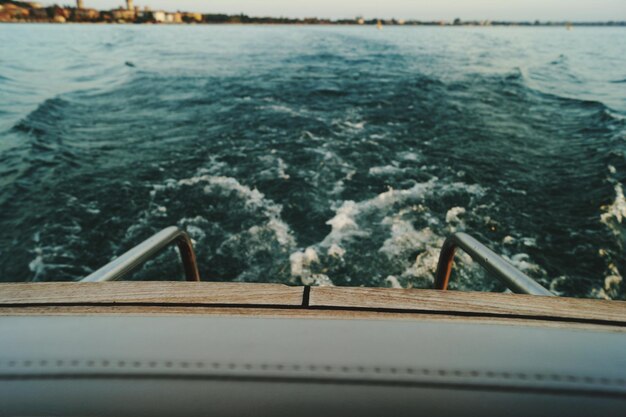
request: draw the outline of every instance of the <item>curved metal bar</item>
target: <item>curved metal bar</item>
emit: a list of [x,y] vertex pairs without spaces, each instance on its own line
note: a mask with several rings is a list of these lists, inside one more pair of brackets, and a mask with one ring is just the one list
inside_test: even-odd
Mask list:
[[183,231],[174,226],[169,227],[154,235],[80,281],[81,282],[97,282],[114,281],[119,280],[155,256],[172,243],[176,243],[178,247],[183,265],[187,281],[200,281],[200,278],[195,255],[192,243],[188,235]]
[[441,251],[436,272],[435,284],[435,288],[441,290],[447,290],[450,277],[455,253],[457,248],[461,248],[485,269],[496,276],[501,281],[506,284],[509,289],[516,293],[549,296],[554,296],[554,294],[514,267],[512,265],[471,236],[464,233],[457,233],[446,239]]

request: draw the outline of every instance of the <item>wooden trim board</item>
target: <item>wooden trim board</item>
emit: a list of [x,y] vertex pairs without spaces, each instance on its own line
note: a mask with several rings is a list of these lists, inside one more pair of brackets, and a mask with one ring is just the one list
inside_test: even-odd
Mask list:
[[311,308],[235,307],[215,306],[211,307],[201,306],[190,307],[170,306],[126,306],[93,305],[89,306],[56,306],[0,307],[0,318],[10,316],[70,316],[74,315],[85,316],[95,316],[99,315],[114,316],[202,316],[225,317],[244,317],[290,319],[360,320],[386,320],[425,321],[447,323],[495,324],[502,325],[593,330],[626,333],[626,327],[576,322],[547,321],[505,317],[483,317],[479,316],[469,317],[451,314],[436,314],[405,312],[390,312],[366,310],[320,309]]
[[251,305],[274,305],[297,306],[302,305],[303,287],[293,287],[277,284],[251,284],[195,282],[109,282],[105,283],[56,283],[0,284],[0,306],[5,305],[83,304],[190,304]]
[[340,306],[348,308],[357,308],[377,309],[389,311],[398,310],[405,310],[429,312],[464,313],[472,314],[477,313],[496,316],[519,316],[540,318],[609,321],[626,325],[626,302],[558,297],[549,297],[499,293],[420,290],[326,287],[311,288],[309,296],[309,305],[315,307]]
[[433,317],[463,318],[469,320],[513,320],[538,323],[558,322],[589,326],[608,326],[626,328],[626,302],[518,295],[512,294],[373,288],[319,287],[292,287],[276,284],[156,282],[114,282],[110,283],[40,283],[0,284],[0,315],[39,314],[83,314],[86,310],[90,314],[136,314],[140,311],[152,314],[207,314],[213,309],[222,313],[249,311],[250,315],[265,311],[274,315],[298,317],[304,315],[308,317],[381,317],[397,319],[403,317],[414,319]]

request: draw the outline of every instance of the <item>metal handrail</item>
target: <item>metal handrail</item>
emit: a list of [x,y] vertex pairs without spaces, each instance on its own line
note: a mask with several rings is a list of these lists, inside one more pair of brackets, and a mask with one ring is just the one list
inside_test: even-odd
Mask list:
[[178,247],[183,265],[187,281],[200,281],[200,277],[194,252],[192,243],[188,235],[183,231],[174,226],[165,229],[154,235],[80,281],[81,282],[97,282],[114,281],[119,280],[155,256],[172,243],[176,243]]
[[435,288],[441,290],[446,290],[448,286],[455,254],[457,248],[461,248],[473,259],[489,272],[493,274],[513,292],[522,294],[526,294],[548,296],[554,296],[554,294],[520,271],[484,245],[469,235],[464,233],[456,233],[450,237],[445,241],[441,251],[437,267],[435,282]]

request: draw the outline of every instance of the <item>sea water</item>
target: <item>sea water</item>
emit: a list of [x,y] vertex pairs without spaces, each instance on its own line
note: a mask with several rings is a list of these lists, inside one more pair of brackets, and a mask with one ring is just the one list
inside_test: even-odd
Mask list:
[[[545,286],[562,295],[624,299],[626,203],[623,188],[626,177],[626,28],[482,28],[392,27],[240,26],[0,25],[0,281],[63,281],[80,279],[164,227],[175,225],[186,229],[194,241],[204,280],[347,286],[431,288],[439,250],[445,238],[458,230],[471,234]],[[458,258],[451,287],[466,290],[504,291],[504,287],[461,254]],[[181,279],[174,249],[137,272],[131,279]]]

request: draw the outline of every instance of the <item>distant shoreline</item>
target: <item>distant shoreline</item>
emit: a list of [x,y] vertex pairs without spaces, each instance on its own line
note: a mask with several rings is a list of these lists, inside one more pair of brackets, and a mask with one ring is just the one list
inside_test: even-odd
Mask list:
[[[335,22],[327,23],[316,23],[296,22],[292,23],[280,22],[197,22],[191,23],[183,22],[179,23],[129,22],[113,22],[101,21],[93,22],[77,21],[59,22],[51,20],[18,20],[6,21],[0,20],[0,24],[42,24],[57,25],[92,25],[96,26],[107,25],[116,26],[114,25],[159,26],[163,27],[178,26],[331,26],[376,27],[376,25],[369,24],[347,23],[339,23]],[[408,23],[402,24],[386,23],[382,23],[382,26],[398,27],[431,27],[454,28],[464,28],[473,27],[480,28],[501,27],[534,28],[540,27],[547,28],[557,28],[570,27],[574,28],[595,27],[626,27],[626,21],[622,22],[597,22],[599,23],[587,22],[572,23],[566,22],[560,23],[556,22],[536,24],[516,23],[510,22],[484,25],[478,24],[462,24],[458,25],[448,24],[420,23]]]
[[452,20],[434,20],[366,18],[359,16],[353,18],[335,19],[314,17],[302,18],[276,17],[256,17],[243,14],[230,15],[221,13],[203,13],[179,11],[173,12],[134,7],[133,0],[126,0],[126,7],[109,10],[99,10],[91,8],[83,8],[83,0],[77,0],[77,7],[62,6],[56,5],[45,7],[36,2],[12,0],[0,0],[0,23],[53,23],[58,24],[77,23],[100,24],[149,24],[172,25],[181,24],[282,25],[361,26],[416,26],[491,27],[495,26],[530,27],[626,27],[626,21],[543,21],[471,20],[466,21],[459,18]]

